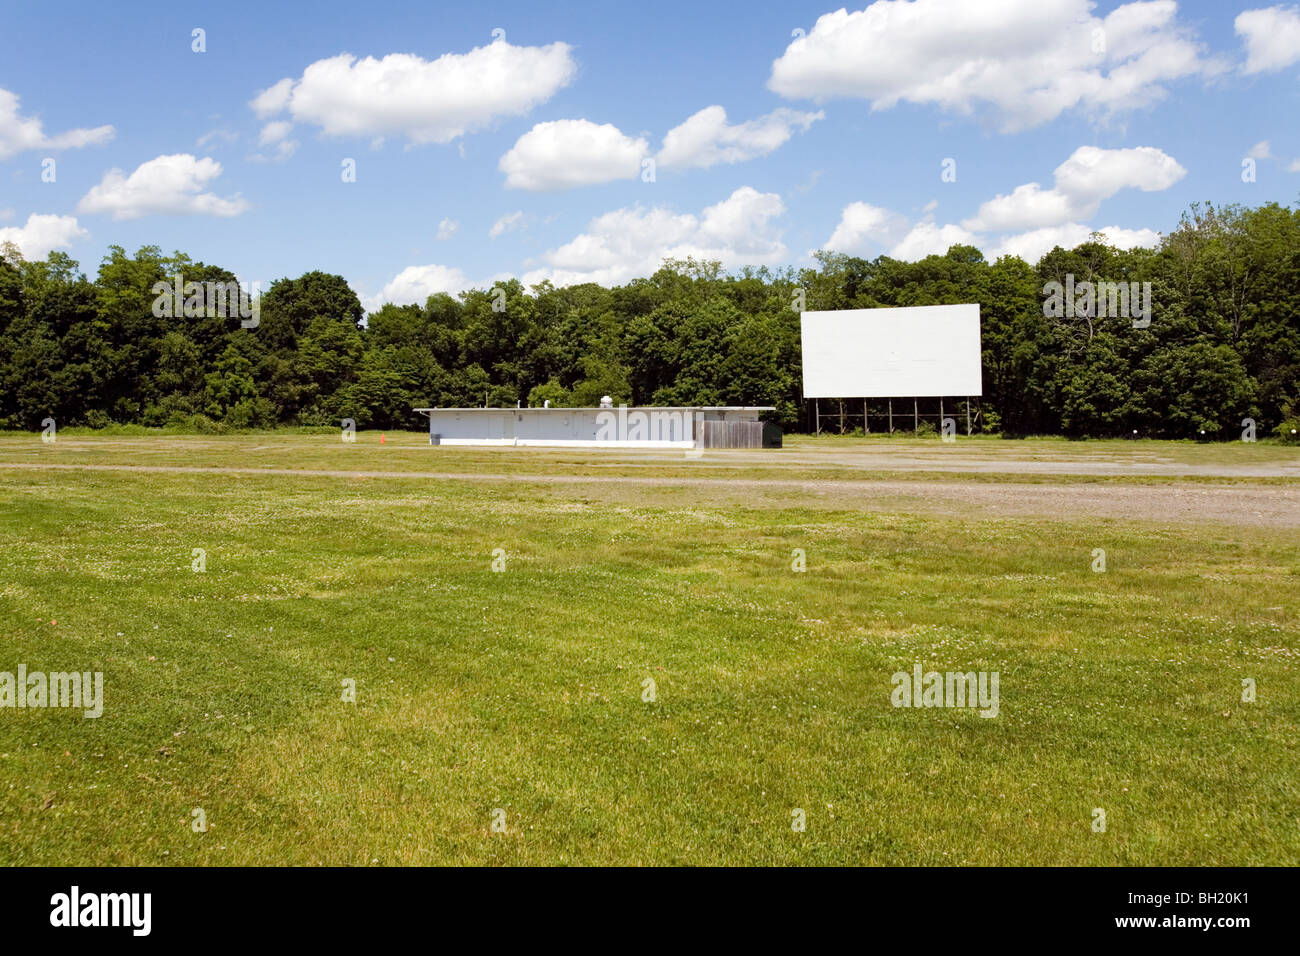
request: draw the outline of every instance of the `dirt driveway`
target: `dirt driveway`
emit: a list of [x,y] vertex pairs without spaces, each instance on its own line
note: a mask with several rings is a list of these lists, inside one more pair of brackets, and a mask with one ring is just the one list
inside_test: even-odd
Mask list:
[[851,509],[940,512],[969,517],[981,514],[1056,517],[1078,520],[1089,517],[1140,520],[1171,524],[1196,523],[1246,525],[1280,529],[1300,527],[1300,486],[1163,482],[1150,484],[1133,484],[1061,481],[1048,483],[924,480],[808,480],[773,477],[746,479],[699,476],[672,477],[465,472],[298,469],[258,467],[0,462],[0,471],[79,471],[176,474],[226,474],[380,480],[417,480],[487,482],[529,486],[581,489],[584,494],[628,503],[679,504],[685,488],[697,503],[782,507],[812,506]]

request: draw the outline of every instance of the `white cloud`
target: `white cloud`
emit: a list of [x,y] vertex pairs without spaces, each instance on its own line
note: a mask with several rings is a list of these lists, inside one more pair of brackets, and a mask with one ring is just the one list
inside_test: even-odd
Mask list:
[[1246,153],[1246,157],[1258,160],[1270,159],[1273,158],[1271,151],[1269,140],[1264,140],[1256,144]]
[[1300,172],[1300,157],[1288,164],[1287,171],[1293,173]]
[[19,96],[7,90],[0,88],[0,159],[4,159],[26,150],[44,149],[51,150],[75,148],[106,143],[114,137],[115,131],[112,125],[75,129],[54,135],[45,134],[41,120],[34,116],[22,116],[19,112]]
[[494,239],[504,234],[515,231],[523,226],[526,217],[522,211],[517,211],[502,216],[495,221],[489,231],[489,238]]
[[810,113],[781,108],[757,119],[733,125],[728,125],[725,109],[718,104],[700,110],[666,134],[656,162],[664,167],[694,167],[705,168],[719,164],[741,162],[771,153],[790,139],[796,129],[806,131],[813,122],[824,118],[824,112]]
[[1017,187],[1010,195],[1000,195],[982,204],[976,216],[963,222],[967,228],[981,230],[1023,229],[1056,224],[1069,220],[1074,216],[1072,199],[1056,189],[1045,190],[1037,183],[1029,183]]
[[962,227],[974,231],[1001,231],[1055,226],[1094,215],[1101,202],[1125,188],[1158,191],[1167,189],[1186,175],[1186,170],[1169,155],[1156,148],[1105,149],[1085,145],[1079,148],[1054,171],[1055,187],[1045,190],[1037,183],[1022,184],[1010,194],[1000,195],[982,204],[974,217],[963,221]]
[[1169,155],[1154,147],[1140,147],[1125,149],[1105,149],[1089,146],[1079,147],[1054,173],[1057,187],[1071,197],[1086,201],[1099,201],[1110,197],[1125,188],[1136,188],[1148,192],[1165,190],[1186,176],[1186,170]]
[[633,139],[611,124],[596,124],[584,119],[566,119],[540,123],[521,136],[515,144],[499,161],[499,169],[506,174],[506,187],[533,190],[554,190],[635,178],[639,175],[642,159],[647,155],[649,144],[644,138]]
[[449,218],[445,218],[440,221],[436,236],[436,240],[449,240],[459,229],[459,222]]
[[[1018,255],[1033,263],[1057,245],[1070,249],[1088,240],[1093,228],[1077,221],[1095,213],[1101,201],[1128,187],[1152,191],[1168,188],[1187,172],[1161,150],[1145,147],[1114,151],[1082,146],[1055,170],[1056,187],[1044,190],[1038,183],[1028,183],[981,205],[976,216],[957,224],[936,225],[932,220],[934,201],[925,205],[923,218],[909,227],[907,221],[897,213],[859,201],[844,207],[838,226],[823,248],[865,257],[887,248],[889,257],[910,261],[945,252],[955,243],[979,247],[990,260],[1006,254]],[[1159,232],[1108,226],[1100,230],[1117,249],[1159,245]],[[986,233],[1003,233],[1000,238]]]
[[[944,255],[953,244],[973,245],[982,251],[990,262],[1004,255],[1017,255],[1032,264],[1057,245],[1069,250],[1088,240],[1093,231],[1104,233],[1108,241],[1117,248],[1154,247],[1159,243],[1160,233],[1147,229],[1126,229],[1116,226],[1107,226],[1099,229],[1074,222],[1040,228],[997,238],[983,236],[954,224],[937,225],[929,221],[919,221],[888,248],[887,256],[903,261],[916,261],[930,255]],[[866,254],[866,249],[856,250],[828,242],[826,248],[842,252]],[[893,218],[892,226],[902,218],[886,210],[875,210],[880,214]],[[883,234],[875,239],[875,245],[881,245],[890,240]]]
[[75,217],[57,215],[31,214],[23,226],[0,227],[0,246],[7,242],[15,243],[28,261],[44,260],[54,248],[67,248],[72,242],[89,236],[88,230],[80,227]]
[[883,246],[888,247],[899,240],[907,228],[906,220],[900,215],[889,210],[862,202],[852,202],[843,209],[840,221],[833,233],[824,245],[825,249],[851,255],[866,256]]
[[930,255],[941,255],[947,252],[950,246],[957,244],[980,245],[980,240],[973,234],[960,226],[952,224],[938,226],[930,222],[919,222],[889,252],[890,257],[905,261],[915,261]]
[[294,82],[291,78],[284,78],[261,92],[251,100],[249,104],[258,116],[264,119],[282,112],[288,107],[293,90]]
[[[500,160],[499,169],[507,174],[506,187],[534,190],[554,190],[637,178],[650,148],[645,137],[632,138],[611,124],[597,124],[585,119],[568,119],[540,123],[524,134]],[[737,124],[728,124],[724,107],[713,105],[700,110],[666,134],[661,148],[654,158],[659,166],[681,168],[705,168],[724,163],[741,162],[768,154],[789,140],[796,130],[804,130],[825,115],[781,108],[757,119]]]
[[0,221],[7,221],[13,218],[16,212],[11,208],[0,209]]
[[1092,16],[1093,0],[1003,0],[997,3],[974,3],[967,0],[880,0],[855,13],[843,9],[821,16],[807,35],[794,40],[773,64],[768,87],[786,97],[821,101],[838,97],[867,99],[874,109],[889,109],[901,102],[931,105],[962,115],[990,108],[1004,132],[1038,126],[1073,108],[1106,114],[1147,106],[1165,97],[1164,82],[1194,75],[1213,75],[1223,67],[1204,58],[1191,32],[1175,23],[1175,0],[1126,3],[1103,19]]
[[1128,229],[1112,225],[1103,227],[1097,231],[1102,233],[1110,244],[1121,250],[1128,250],[1139,247],[1148,248],[1155,248],[1160,244],[1161,232],[1149,229]]
[[1058,245],[1066,249],[1071,249],[1089,240],[1091,233],[1095,231],[1103,233],[1108,241],[1117,248],[1125,250],[1141,246],[1152,248],[1159,244],[1160,234],[1150,229],[1126,229],[1116,226],[1108,226],[1098,229],[1077,223],[1068,223],[1060,225],[1038,229],[1006,237],[991,247],[984,245],[987,259],[994,260],[1004,255],[1015,255],[1034,265],[1042,256]]
[[259,146],[270,146],[275,147],[268,153],[258,153],[249,157],[252,161],[263,162],[279,162],[289,159],[296,151],[300,142],[288,138],[293,126],[289,121],[277,120],[265,123],[259,135]]
[[128,177],[119,169],[113,168],[82,199],[77,208],[81,213],[109,213],[116,220],[132,219],[151,214],[178,215],[207,215],[221,217],[235,217],[248,209],[248,203],[237,195],[225,199],[203,189],[222,172],[221,164],[210,158],[197,159],[191,154],[163,155],[143,163]]
[[1234,19],[1234,31],[1243,38],[1247,59],[1242,71],[1249,74],[1279,70],[1300,61],[1300,13],[1295,6],[1277,6],[1245,11]]
[[278,143],[286,139],[293,126],[289,121],[278,120],[264,124],[259,136],[259,145],[264,146]]
[[744,186],[734,191],[729,198],[706,208],[698,215],[673,212],[663,208],[621,208],[592,219],[584,233],[542,257],[547,266],[528,273],[522,279],[528,286],[547,278],[559,286],[588,282],[616,284],[657,271],[666,257],[722,260],[724,266],[779,264],[786,259],[787,249],[772,221],[784,214],[785,208],[779,196]]
[[850,203],[842,210],[840,222],[823,248],[837,252],[868,257],[884,253],[893,258],[906,261],[914,261],[933,254],[943,254],[954,244],[982,245],[980,238],[972,232],[956,224],[936,225],[928,216],[938,204],[932,201],[925,206],[926,218],[910,225],[905,217],[893,211],[861,202]]
[[342,54],[311,63],[297,81],[286,78],[258,94],[249,104],[264,119],[287,110],[296,121],[318,125],[326,135],[374,138],[398,134],[414,144],[447,143],[468,132],[486,127],[503,117],[523,115],[572,81],[577,69],[567,44],[559,42],[537,47],[514,46],[502,40],[459,54],[448,53],[430,62],[414,54],[393,53],[379,59]]
[[456,294],[472,286],[459,268],[434,264],[406,267],[383,287],[378,296],[363,303],[368,312],[377,310],[384,303],[423,305],[428,296],[438,293]]

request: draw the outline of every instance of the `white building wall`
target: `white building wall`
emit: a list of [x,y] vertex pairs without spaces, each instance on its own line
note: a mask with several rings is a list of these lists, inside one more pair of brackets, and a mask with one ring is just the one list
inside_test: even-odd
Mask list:
[[437,409],[429,411],[431,442],[437,435],[440,445],[528,445],[602,447],[689,448],[695,445],[692,410],[626,409],[622,410],[581,409]]
[[644,408],[606,409],[589,408],[471,409],[419,409],[429,417],[430,441],[448,445],[590,447],[693,448],[696,441],[695,419],[737,421],[756,420],[763,409],[717,408]]

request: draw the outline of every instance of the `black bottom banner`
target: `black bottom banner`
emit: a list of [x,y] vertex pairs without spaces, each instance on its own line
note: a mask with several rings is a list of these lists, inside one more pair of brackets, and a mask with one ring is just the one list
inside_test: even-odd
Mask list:
[[611,938],[676,940],[775,941],[781,937],[808,943],[844,937],[959,946],[1021,941],[1123,939],[1238,946],[1262,928],[1278,935],[1289,923],[1296,871],[1284,869],[940,869],[736,870],[317,869],[50,869],[0,870],[0,912],[6,940],[42,936],[172,942],[374,942],[376,931],[418,932],[454,922],[461,933],[493,940],[519,933],[533,941]]

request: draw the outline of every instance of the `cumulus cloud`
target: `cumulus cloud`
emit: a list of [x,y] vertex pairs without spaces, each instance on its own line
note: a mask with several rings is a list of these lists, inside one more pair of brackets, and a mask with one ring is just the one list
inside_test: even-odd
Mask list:
[[0,248],[7,242],[15,243],[27,261],[37,261],[45,259],[53,249],[69,247],[74,241],[87,237],[89,232],[80,226],[75,217],[55,215],[31,214],[23,226],[0,227]]
[[436,235],[436,240],[449,240],[459,229],[459,222],[449,218],[445,218],[440,221]]
[[624,207],[593,218],[584,233],[542,256],[546,266],[525,274],[523,281],[528,285],[548,279],[560,286],[589,282],[616,284],[657,271],[665,257],[721,260],[724,266],[778,264],[786,259],[787,249],[773,221],[786,211],[780,196],[741,186],[722,202],[707,207],[699,214],[679,213],[663,208]]
[[907,224],[904,217],[889,210],[862,202],[852,202],[843,209],[839,224],[824,245],[826,249],[850,255],[867,256],[883,247],[890,247],[907,232]]
[[992,246],[983,245],[987,258],[994,259],[1004,255],[1016,255],[1031,264],[1036,263],[1042,256],[1058,245],[1067,250],[1089,240],[1093,231],[1104,234],[1108,242],[1117,248],[1126,250],[1138,247],[1155,248],[1160,242],[1160,233],[1149,229],[1127,229],[1116,226],[1108,226],[1097,229],[1077,223],[1067,223],[1061,225],[1037,229],[1006,237]]
[[1105,149],[1084,145],[1076,150],[1054,173],[1057,187],[1068,195],[1093,200],[1109,198],[1124,188],[1137,188],[1146,192],[1166,190],[1186,175],[1186,170],[1172,157],[1155,147],[1140,147],[1124,149]]
[[933,254],[943,254],[954,244],[981,245],[979,237],[961,226],[953,224],[936,225],[930,215],[938,204],[933,202],[926,204],[924,219],[910,225],[906,217],[893,211],[863,202],[852,202],[842,210],[840,222],[823,247],[831,251],[870,258],[883,253],[898,260],[914,261]]
[[294,81],[290,78],[284,78],[256,95],[249,104],[258,116],[264,119],[282,112],[288,107],[294,87]]
[[456,294],[472,286],[460,268],[434,264],[406,267],[383,287],[379,295],[365,303],[367,311],[376,311],[383,303],[423,305],[429,296],[438,293]]
[[943,254],[953,245],[962,244],[980,246],[980,241],[978,237],[960,226],[952,224],[938,226],[931,222],[925,221],[918,223],[897,243],[890,249],[889,254],[892,258],[907,261],[914,261],[930,255]]
[[1300,61],[1300,10],[1293,6],[1277,6],[1246,11],[1238,15],[1234,21],[1235,32],[1242,37],[1247,56],[1242,72],[1250,74],[1280,70]]
[[645,139],[628,137],[612,124],[597,124],[584,119],[565,119],[540,123],[521,136],[515,144],[499,161],[499,169],[506,174],[506,187],[531,190],[555,190],[635,178],[639,175],[642,159],[647,155],[649,144]]
[[294,120],[319,126],[326,135],[376,138],[398,134],[414,144],[446,143],[505,117],[524,115],[572,81],[577,69],[567,44],[558,42],[543,46],[515,46],[500,40],[462,54],[447,53],[430,62],[414,54],[390,54],[378,59],[344,53],[311,63],[297,80],[286,78],[259,93],[249,104],[263,120],[287,111]]
[[40,118],[33,116],[22,116],[19,111],[19,96],[7,90],[0,88],[0,161],[23,151],[39,149],[52,150],[75,148],[106,143],[115,136],[114,126],[105,125],[93,128],[79,128],[52,135],[45,134]]
[[[540,123],[524,134],[499,162],[499,169],[507,174],[506,187],[534,190],[554,190],[637,178],[650,151],[646,138],[629,136],[611,124],[597,124],[585,119],[568,119]],[[771,153],[790,139],[797,130],[804,130],[825,115],[782,108],[753,120],[729,125],[724,107],[716,105],[702,109],[668,132],[654,161],[665,168],[702,168],[745,161]]]
[[1175,22],[1175,0],[1154,0],[1124,4],[1104,18],[1094,17],[1092,0],[1004,0],[998,3],[972,3],[967,0],[878,0],[860,11],[839,10],[820,17],[810,32],[794,40],[773,64],[768,88],[790,99],[858,98],[868,100],[874,109],[889,109],[902,102],[935,106],[961,115],[989,109],[1004,132],[1025,129],[1050,121],[1067,110],[1081,109],[1105,115],[1150,105],[1166,96],[1164,82],[1222,71],[1221,63],[1207,59],[1191,31]]
[[1044,189],[1037,183],[1029,183],[1017,187],[1010,195],[1000,195],[982,204],[977,215],[965,221],[967,228],[997,230],[1030,228],[1069,221],[1073,216],[1074,200],[1057,189]]
[[656,158],[658,164],[667,167],[694,167],[705,168],[720,164],[741,162],[771,153],[789,140],[796,130],[806,131],[813,122],[825,118],[822,112],[811,113],[782,108],[756,119],[736,124],[728,124],[725,109],[718,104],[700,110],[665,135],[662,147]]
[[[870,256],[884,251],[892,258],[913,261],[932,254],[942,254],[955,244],[974,245],[992,260],[1002,255],[1018,255],[1032,263],[1057,245],[1070,249],[1087,240],[1093,229],[1078,220],[1093,216],[1102,201],[1127,187],[1151,191],[1167,189],[1186,175],[1186,170],[1164,152],[1150,147],[1110,150],[1082,146],[1055,170],[1055,187],[1046,190],[1037,183],[1027,183],[982,204],[974,216],[958,224],[937,225],[932,218],[936,203],[926,204],[923,218],[909,227],[903,216],[886,209],[857,201],[844,207],[840,221],[823,248],[853,255]],[[1117,249],[1158,246],[1159,232],[1108,226],[1100,230]],[[1267,152],[1267,142],[1256,146]]]
[[501,216],[497,219],[489,230],[489,238],[494,239],[507,233],[512,232],[522,227],[526,217],[521,210]]
[[905,220],[898,214],[862,203],[854,203],[845,209],[839,226],[825,245],[826,249],[856,255],[869,256],[882,253],[902,261],[915,261],[930,255],[943,255],[953,245],[972,245],[981,250],[991,262],[1004,255],[1017,255],[1032,264],[1057,245],[1069,249],[1089,240],[1094,231],[1103,233],[1110,244],[1120,249],[1159,246],[1160,233],[1147,229],[1127,229],[1116,226],[1107,226],[1100,229],[1074,222],[1054,225],[996,237],[981,235],[956,224],[938,225],[928,219],[920,221],[908,228]]
[[999,231],[1032,229],[1057,225],[1094,216],[1101,202],[1128,187],[1152,192],[1167,189],[1186,175],[1186,170],[1169,155],[1156,148],[1104,149],[1084,145],[1054,170],[1055,186],[1046,190],[1037,183],[1023,184],[1009,194],[1000,195],[982,204],[974,217],[964,221],[961,226],[972,231]]
[[84,196],[77,207],[80,213],[110,213],[115,220],[133,219],[152,214],[233,217],[247,210],[249,204],[237,194],[226,199],[204,190],[222,171],[222,164],[211,158],[198,159],[190,154],[163,155],[142,164],[128,177],[117,167],[106,173],[100,182]]

